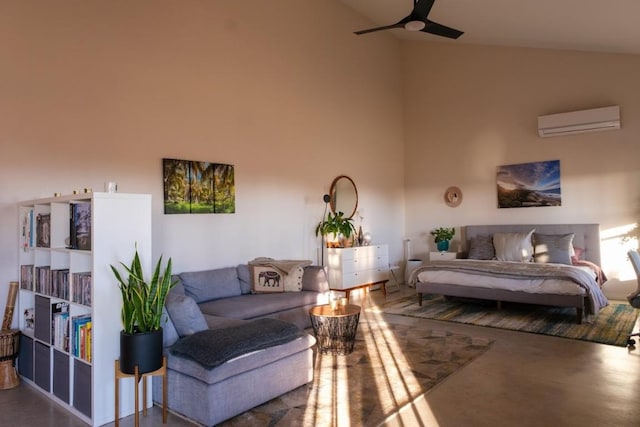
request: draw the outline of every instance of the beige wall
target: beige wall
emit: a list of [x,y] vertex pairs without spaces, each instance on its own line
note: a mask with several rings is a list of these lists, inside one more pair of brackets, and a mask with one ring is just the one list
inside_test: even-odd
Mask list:
[[[635,286],[626,256],[626,245],[620,243],[620,235],[640,221],[640,100],[640,56],[442,44],[407,43],[402,48],[405,67],[405,150],[406,232],[411,241],[412,255],[423,258],[433,245],[429,230],[439,226],[458,226],[470,224],[531,223],[600,223],[603,235],[603,264],[614,284],[618,278],[627,281],[625,290]],[[561,160],[562,207],[507,209],[497,209],[495,166],[546,160]],[[547,114],[599,107],[618,104],[621,108],[622,130],[543,139],[537,135],[537,116]],[[450,208],[444,204],[443,195],[446,188],[453,185],[460,186],[465,197],[460,207]]]
[[[367,22],[337,1],[143,1],[4,1],[0,18],[0,261],[0,307],[4,306],[8,280],[17,280],[17,202],[90,187],[101,191],[104,181],[118,181],[120,191],[153,194],[153,256],[172,256],[176,271],[235,265],[260,256],[316,260],[319,244],[312,232],[324,209],[322,199],[335,175],[348,174],[356,181],[365,213],[364,228],[372,232],[375,242],[389,242],[393,262],[402,258],[402,235],[404,226],[402,81],[399,43],[390,37],[359,38],[350,33]],[[236,171],[237,213],[232,215],[163,215],[162,210],[162,157],[231,163]]]
[[[402,259],[402,239],[411,238],[412,255],[425,257],[431,243],[427,233],[434,226],[513,222],[598,222],[613,238],[603,241],[607,270],[614,278],[628,274],[615,228],[636,223],[640,217],[638,151],[640,101],[637,97],[640,57],[630,56],[400,42],[385,34],[354,38],[352,31],[370,24],[336,1],[224,1],[41,1],[3,1],[0,26],[0,308],[4,303],[8,281],[17,279],[16,202],[89,187],[101,189],[104,181],[117,180],[121,191],[152,193],[154,254],[173,257],[176,271],[232,265],[260,256],[316,259],[319,245],[312,231],[323,210],[322,198],[334,176],[345,173],[356,181],[365,217],[364,224],[378,242],[390,243],[392,263]],[[237,213],[233,215],[163,215],[162,208],[161,158],[165,157],[232,163],[236,166]],[[495,166],[502,164],[561,159],[563,207],[498,211],[495,198]],[[623,131],[540,140],[535,132],[537,115],[613,104],[622,107]],[[441,200],[445,187],[458,184],[465,194],[460,208],[447,208]]]

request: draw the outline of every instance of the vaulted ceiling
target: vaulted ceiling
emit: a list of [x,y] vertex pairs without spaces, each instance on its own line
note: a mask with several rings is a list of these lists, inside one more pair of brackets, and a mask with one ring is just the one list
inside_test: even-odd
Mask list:
[[[430,20],[465,32],[458,40],[451,40],[421,32],[410,32],[404,29],[393,29],[383,31],[399,39],[492,45],[640,54],[640,0],[448,0],[436,0],[429,16]],[[407,16],[413,8],[413,0],[340,0],[370,21],[368,26],[373,27],[392,24]],[[363,37],[379,37],[382,32],[358,36]],[[365,29],[367,25],[362,28],[353,28],[354,31]]]

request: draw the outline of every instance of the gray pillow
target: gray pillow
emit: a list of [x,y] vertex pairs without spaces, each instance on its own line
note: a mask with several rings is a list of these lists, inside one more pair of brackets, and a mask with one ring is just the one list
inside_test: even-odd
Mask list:
[[572,233],[559,235],[551,235],[534,233],[533,237],[534,249],[534,259],[536,263],[555,263],[572,265],[572,259],[571,261],[574,234]]
[[493,240],[492,236],[488,235],[479,235],[473,236],[470,240],[470,245],[469,250],[468,259],[485,260],[491,260],[495,258],[495,250],[493,244]]
[[326,273],[323,267],[319,266],[305,266],[302,278],[302,291],[313,291],[322,293],[329,291],[329,287]]
[[165,304],[165,308],[176,330],[181,337],[194,334],[196,332],[208,329],[207,323],[200,309],[194,299],[186,295],[172,294],[168,294]]
[[179,275],[182,281],[186,295],[190,296],[198,303],[224,298],[241,295],[242,293],[236,267],[228,267],[211,270],[192,272],[186,272]]
[[251,293],[251,275],[248,264],[241,264],[237,266],[237,273],[241,289],[242,294],[247,294]]

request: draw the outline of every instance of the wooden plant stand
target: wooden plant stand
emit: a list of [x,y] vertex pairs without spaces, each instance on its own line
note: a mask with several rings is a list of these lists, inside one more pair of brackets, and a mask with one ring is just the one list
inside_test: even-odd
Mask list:
[[147,399],[147,382],[144,377],[153,376],[163,376],[163,398],[162,402],[163,424],[167,424],[167,359],[165,355],[163,358],[162,367],[155,371],[146,373],[139,375],[137,365],[134,374],[123,373],[120,369],[120,364],[118,359],[115,360],[115,427],[119,427],[119,380],[125,378],[134,378],[135,412],[135,418],[134,422],[135,427],[139,427],[139,382],[142,378],[143,386],[143,416],[147,416],[147,409],[146,405]]

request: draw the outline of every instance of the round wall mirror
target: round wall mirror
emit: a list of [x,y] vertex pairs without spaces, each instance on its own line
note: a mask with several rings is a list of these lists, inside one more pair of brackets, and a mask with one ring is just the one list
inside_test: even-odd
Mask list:
[[358,204],[358,194],[356,186],[352,179],[344,174],[335,178],[331,184],[330,193],[330,203],[331,209],[334,215],[338,212],[343,212],[346,218],[352,218],[356,211]]

